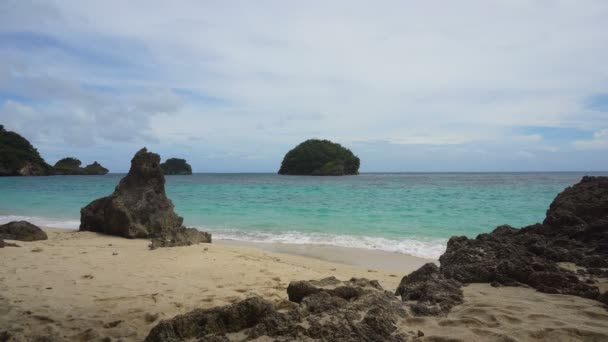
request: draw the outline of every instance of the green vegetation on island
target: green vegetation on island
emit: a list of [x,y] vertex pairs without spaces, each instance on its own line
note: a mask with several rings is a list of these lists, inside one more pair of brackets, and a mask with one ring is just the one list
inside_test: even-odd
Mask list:
[[192,175],[192,169],[185,159],[173,158],[168,158],[165,162],[160,164],[164,174],[167,175]]
[[94,163],[90,164],[85,167],[81,167],[81,161],[75,158],[71,157],[67,157],[60,160],[54,165],[55,174],[60,175],[104,175],[108,173],[108,169],[105,168],[95,161]]
[[0,176],[35,176],[48,175],[53,173],[52,167],[46,163],[37,150],[29,142],[29,141],[17,133],[5,130],[3,125],[0,125]]
[[284,175],[304,175],[327,176],[357,175],[361,160],[348,149],[338,144],[328,140],[310,139],[300,144],[288,152],[284,158],[278,173]]
[[29,141],[17,133],[5,129],[3,125],[0,125],[0,176],[35,176],[58,175],[102,175],[108,173],[108,169],[95,162],[82,168],[80,160],[70,157],[62,159],[56,163],[54,167],[50,166],[40,155],[36,148],[33,147]]

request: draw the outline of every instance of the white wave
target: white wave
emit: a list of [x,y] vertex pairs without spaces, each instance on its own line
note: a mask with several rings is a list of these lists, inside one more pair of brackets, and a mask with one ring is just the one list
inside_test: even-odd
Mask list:
[[[228,229],[198,228],[212,233],[214,239],[244,241],[264,243],[309,244],[369,249],[401,253],[429,259],[437,259],[446,250],[447,239],[404,238],[400,239],[391,239],[379,237],[360,236],[301,232],[294,231],[286,232],[276,232],[248,231]],[[0,215],[0,224],[24,220],[43,227],[74,229],[79,229],[80,220],[70,220],[30,216],[8,215]]]
[[213,239],[245,241],[267,243],[308,244],[370,249],[407,254],[423,258],[436,259],[445,252],[447,239],[429,239],[415,238],[392,239],[377,237],[327,234],[320,233],[290,232],[269,232],[253,231],[223,230],[205,229],[213,234]]
[[78,229],[80,224],[80,220],[72,220],[49,218],[30,216],[8,215],[0,215],[0,224],[4,224],[13,221],[27,221],[33,224],[43,227],[57,228],[72,229]]

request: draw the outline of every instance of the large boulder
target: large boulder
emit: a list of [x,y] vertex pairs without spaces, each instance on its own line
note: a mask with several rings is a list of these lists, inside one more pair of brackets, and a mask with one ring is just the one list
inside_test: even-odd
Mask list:
[[401,301],[391,293],[383,290],[378,282],[360,278],[342,282],[332,276],[318,281],[304,281],[292,282],[288,288],[288,295],[293,304],[286,309],[279,310],[266,300],[257,297],[249,298],[236,304],[204,310],[200,309],[161,322],[153,328],[146,339],[147,342],[192,340],[203,341],[227,341],[236,339],[240,341],[259,340],[286,341],[407,341],[418,335],[407,328],[406,319],[408,315],[407,304]]
[[[169,245],[173,246],[184,245],[201,242],[211,242],[210,234],[182,227],[183,219],[175,213],[173,204],[165,192],[165,179],[160,164],[160,156],[143,148],[135,154],[131,162],[131,167],[127,175],[121,179],[112,195],[95,200],[81,209],[81,231],[91,231],[130,238],[157,238],[162,240],[157,246]],[[169,241],[165,245],[163,241]]]
[[162,247],[167,247],[186,246],[199,243],[212,243],[212,237],[210,233],[198,231],[196,228],[182,228],[184,227],[178,229],[164,232],[158,236],[152,238],[149,247],[150,249],[154,249]]
[[47,240],[48,239],[47,235],[41,228],[26,221],[14,221],[0,226],[0,239],[12,240],[27,241]]
[[445,278],[439,271],[439,267],[433,263],[427,263],[415,271],[408,275],[403,277],[396,291],[395,295],[401,296],[403,301],[417,301],[411,304],[412,312],[416,315],[434,315],[447,314],[453,306],[463,303],[463,294],[460,288],[462,284],[454,280]]
[[11,247],[21,247],[17,245],[12,243],[5,242],[4,240],[0,239],[0,248]]
[[[549,208],[545,222],[518,229],[508,226],[497,227],[492,233],[478,235],[474,240],[463,236],[451,238],[448,242],[447,250],[440,258],[441,272],[445,277],[464,282],[488,282],[498,285],[524,285],[533,287],[542,292],[568,294],[601,300],[599,288],[594,285],[594,276],[608,276],[606,269],[608,265],[608,177],[585,177],[577,184],[568,188],[557,196]],[[560,262],[573,263],[580,267],[576,272],[560,266]]]

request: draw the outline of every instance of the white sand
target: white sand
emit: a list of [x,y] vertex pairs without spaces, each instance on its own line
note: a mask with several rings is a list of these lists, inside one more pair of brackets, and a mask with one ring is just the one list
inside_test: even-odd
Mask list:
[[[87,341],[110,337],[127,341],[141,341],[158,321],[198,308],[205,308],[232,303],[255,294],[276,302],[287,299],[286,288],[290,280],[318,279],[332,275],[344,280],[354,277],[365,277],[378,280],[384,288],[393,292],[403,275],[417,267],[426,260],[398,254],[328,247],[283,245],[247,247],[241,243],[225,242],[148,251],[146,240],[130,240],[87,232],[48,230],[49,241],[17,242],[22,248],[0,248],[0,333],[6,329],[17,341],[29,341],[38,336],[53,336],[60,340]],[[411,330],[424,332],[423,341],[446,341],[451,338],[467,341],[539,341],[608,341],[608,311],[598,302],[571,296],[550,295],[523,288],[493,288],[485,284],[475,284],[464,288],[465,303],[457,307],[446,317],[408,318]],[[269,249],[293,254],[269,252]]]

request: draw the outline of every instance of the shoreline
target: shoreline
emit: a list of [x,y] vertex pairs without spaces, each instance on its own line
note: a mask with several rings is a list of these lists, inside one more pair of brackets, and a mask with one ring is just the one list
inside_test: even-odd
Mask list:
[[373,270],[381,270],[391,272],[398,272],[404,275],[414,271],[426,263],[432,262],[438,264],[438,260],[422,258],[408,254],[378,250],[350,247],[345,247],[326,245],[302,244],[270,242],[257,242],[234,240],[218,240],[212,242],[231,246],[252,247],[267,252],[299,256],[319,260],[327,262],[359,267],[363,267]]
[[[404,253],[353,247],[347,247],[318,244],[306,244],[271,242],[257,242],[241,240],[227,239],[213,239],[212,244],[218,244],[230,246],[253,248],[263,251],[273,253],[304,257],[327,262],[358,267],[363,267],[372,270],[381,270],[389,272],[396,272],[404,275],[412,272],[428,262],[439,264],[437,259],[424,258]],[[52,227],[42,226],[43,230],[49,232],[53,231],[58,232],[79,232],[78,229]],[[142,240],[148,241],[148,239],[135,239]]]

